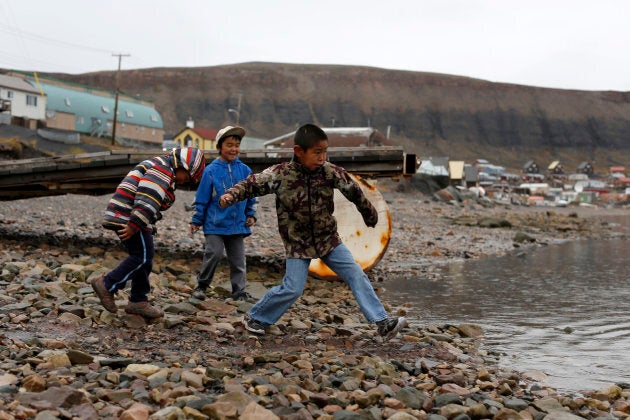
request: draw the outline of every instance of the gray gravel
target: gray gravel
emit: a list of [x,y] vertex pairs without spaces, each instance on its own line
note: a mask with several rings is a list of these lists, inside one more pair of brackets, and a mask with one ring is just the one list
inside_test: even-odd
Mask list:
[[[403,274],[419,270],[429,270],[430,266],[459,259],[482,258],[551,243],[588,237],[611,237],[617,234],[610,226],[599,222],[595,216],[609,214],[614,211],[575,208],[553,209],[483,204],[473,201],[451,204],[436,201],[418,192],[398,193],[392,183],[382,182],[378,186],[389,207],[393,224],[391,239],[387,251],[374,270],[378,274],[395,272]],[[3,202],[0,208],[0,236],[15,237],[35,237],[39,239],[58,240],[70,239],[115,245],[119,242],[113,233],[100,227],[101,217],[110,196],[65,195]],[[200,232],[191,238],[188,225],[192,213],[184,207],[194,201],[194,191],[179,190],[173,207],[164,213],[164,219],[158,223],[158,234],[155,241],[158,252],[201,253],[203,246],[203,236]],[[266,196],[259,199],[258,220],[251,236],[246,239],[247,258],[283,260],[284,251],[277,229],[274,196]],[[488,218],[504,222],[505,227],[495,228],[482,227],[481,221]],[[518,232],[530,235],[533,241],[517,243],[514,239]]]

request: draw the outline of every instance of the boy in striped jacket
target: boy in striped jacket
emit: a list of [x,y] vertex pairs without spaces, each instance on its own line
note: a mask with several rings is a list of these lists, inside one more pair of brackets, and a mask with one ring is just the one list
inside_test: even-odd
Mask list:
[[156,231],[154,224],[163,217],[161,212],[171,207],[175,200],[175,186],[190,183],[198,183],[205,167],[205,157],[200,149],[189,147],[175,148],[166,155],[154,157],[141,162],[129,172],[119,185],[109,202],[104,215],[103,227],[116,233],[130,254],[113,270],[94,279],[91,284],[95,292],[105,309],[113,313],[118,312],[114,297],[115,293],[126,286],[127,281],[131,282],[129,301],[125,309],[125,313],[136,314],[149,318],[158,318],[163,316],[163,310],[148,303],[148,294],[150,290],[149,274],[151,273],[154,253],[153,235]]

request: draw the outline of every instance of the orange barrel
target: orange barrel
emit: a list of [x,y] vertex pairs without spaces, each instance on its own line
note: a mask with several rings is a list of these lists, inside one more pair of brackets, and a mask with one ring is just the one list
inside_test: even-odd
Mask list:
[[[358,264],[366,271],[375,266],[380,260],[386,251],[391,237],[392,227],[391,216],[386,201],[374,185],[357,175],[349,174],[361,187],[363,192],[376,209],[379,217],[378,223],[374,228],[370,228],[365,225],[362,217],[355,205],[347,200],[339,191],[335,190],[334,202],[335,206],[334,216],[337,220],[338,230],[344,244],[348,247]],[[310,262],[309,270],[310,274],[317,277],[334,279],[338,276],[319,259],[315,259]]]

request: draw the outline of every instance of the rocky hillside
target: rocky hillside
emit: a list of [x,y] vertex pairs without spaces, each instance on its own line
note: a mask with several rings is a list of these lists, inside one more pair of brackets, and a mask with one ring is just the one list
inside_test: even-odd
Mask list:
[[[528,159],[536,159],[544,168],[551,160],[560,159],[569,171],[585,160],[595,161],[599,171],[612,164],[630,165],[630,92],[561,90],[490,82],[476,79],[439,74],[389,70],[377,68],[325,65],[303,65],[264,63],[246,63],[202,68],[162,68],[122,71],[120,80],[121,92],[154,101],[164,120],[166,132],[179,132],[190,115],[199,127],[216,127],[239,120],[255,137],[270,138],[283,134],[306,122],[314,122],[324,126],[371,126],[390,136],[392,141],[421,156],[448,156],[454,159],[484,158],[519,170]],[[75,75],[57,74],[53,77],[114,90],[116,71]]]

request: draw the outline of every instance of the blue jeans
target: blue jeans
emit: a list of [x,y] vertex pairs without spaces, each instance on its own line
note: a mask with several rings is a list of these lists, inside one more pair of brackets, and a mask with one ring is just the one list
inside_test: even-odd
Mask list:
[[[281,284],[270,289],[249,311],[251,317],[267,326],[274,324],[302,294],[307,280],[310,259],[286,258],[286,271]],[[350,288],[357,301],[361,310],[367,321],[371,323],[387,319],[387,314],[382,304],[376,295],[368,278],[345,245],[341,244],[328,254],[322,258],[323,262],[343,280]]]

